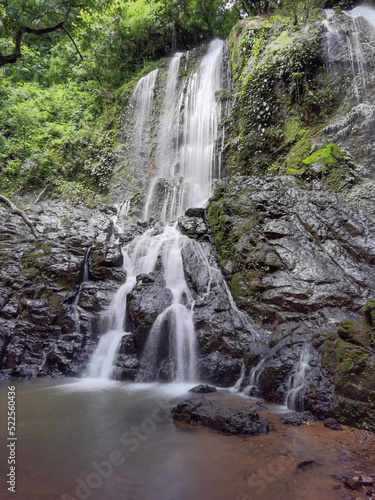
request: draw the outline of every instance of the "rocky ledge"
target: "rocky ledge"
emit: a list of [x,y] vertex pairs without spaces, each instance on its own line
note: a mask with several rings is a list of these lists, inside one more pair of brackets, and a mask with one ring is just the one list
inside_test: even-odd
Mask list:
[[[102,331],[103,313],[108,306],[114,292],[125,279],[122,269],[122,256],[120,247],[111,238],[113,231],[112,217],[117,213],[114,207],[103,207],[99,209],[91,209],[62,202],[42,202],[38,204],[26,199],[17,199],[17,206],[23,209],[35,227],[38,235],[36,241],[22,219],[4,207],[0,207],[0,368],[2,377],[77,376],[83,371],[89,356],[97,344],[99,335]],[[129,234],[136,235],[140,228],[129,222]]]
[[[237,305],[244,310],[267,331],[268,352],[263,352],[261,361],[251,344],[244,346],[246,373],[242,380],[242,389],[297,410],[307,409],[320,418],[337,418],[343,423],[375,429],[374,357],[375,353],[375,303],[372,299],[375,295],[375,207],[372,184],[358,185],[342,194],[327,191],[321,182],[304,183],[292,176],[278,177],[238,177],[218,185],[208,207],[208,218],[221,265]],[[300,374],[303,380],[297,398],[295,388]]]

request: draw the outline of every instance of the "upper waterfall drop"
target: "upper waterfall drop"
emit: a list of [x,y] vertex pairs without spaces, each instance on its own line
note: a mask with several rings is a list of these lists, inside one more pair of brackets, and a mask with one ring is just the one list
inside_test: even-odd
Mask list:
[[375,77],[374,67],[375,29],[375,8],[369,5],[363,5],[348,11],[339,12],[331,11],[324,11],[326,19],[322,22],[325,29],[323,37],[323,44],[327,69],[335,85],[336,98],[340,106],[333,116],[332,122],[322,130],[328,137],[330,142],[334,143],[350,153],[358,167],[356,171],[365,177],[373,178],[374,173],[375,147],[375,103],[374,99]]
[[164,111],[159,122],[158,143],[156,158],[156,173],[151,182],[145,205],[144,216],[147,220],[151,216],[155,216],[164,222],[174,220],[190,207],[203,206],[212,193],[213,181],[219,177],[218,159],[216,152],[216,143],[221,112],[221,105],[215,94],[222,88],[222,61],[224,43],[218,39],[211,42],[208,52],[203,58],[199,66],[188,78],[184,84],[177,85],[181,54],[176,54],[169,64],[164,101]]
[[354,8],[350,11],[344,11],[347,15],[355,19],[359,17],[363,18],[373,26],[375,27],[375,8],[368,5],[361,5],[363,6],[358,6]]

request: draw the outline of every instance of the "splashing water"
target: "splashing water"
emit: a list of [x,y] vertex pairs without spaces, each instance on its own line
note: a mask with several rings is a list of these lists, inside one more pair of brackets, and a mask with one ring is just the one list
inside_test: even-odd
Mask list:
[[303,401],[306,388],[306,378],[310,370],[309,361],[310,358],[309,347],[306,343],[302,348],[299,362],[297,364],[290,375],[287,382],[287,392],[285,400],[285,405],[290,409],[297,411],[303,411],[304,407]]

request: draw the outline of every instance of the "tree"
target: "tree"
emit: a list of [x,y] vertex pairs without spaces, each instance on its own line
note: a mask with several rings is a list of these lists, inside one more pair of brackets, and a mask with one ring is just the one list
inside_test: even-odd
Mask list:
[[302,23],[306,22],[314,10],[318,9],[323,8],[324,4],[324,0],[282,0],[282,7],[288,15],[290,15],[293,19],[293,24],[297,25],[300,20]]
[[0,66],[16,63],[18,59],[22,56],[22,45],[29,36],[38,37],[43,37],[51,33],[61,31],[65,33],[71,40],[81,58],[82,57],[76,44],[67,30],[67,26],[76,18],[78,13],[85,8],[94,8],[96,0],[86,0],[80,1],[77,4],[71,1],[59,0],[52,2],[48,0],[0,0],[0,36],[1,40],[0,55]]

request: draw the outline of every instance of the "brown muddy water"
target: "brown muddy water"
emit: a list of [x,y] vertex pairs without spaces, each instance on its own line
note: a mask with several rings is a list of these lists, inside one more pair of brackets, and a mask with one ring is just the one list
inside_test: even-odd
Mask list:
[[[0,419],[1,455],[0,498],[20,500],[220,500],[294,499],[313,500],[343,499],[349,492],[332,476],[357,471],[375,474],[375,443],[374,434],[345,427],[341,432],[328,430],[319,422],[299,427],[282,425],[277,421],[285,409],[267,403],[268,410],[261,413],[272,420],[276,428],[267,435],[253,437],[225,436],[208,429],[175,424],[170,418],[169,407],[188,396],[186,385],[134,384],[88,380],[40,380],[0,383],[1,414]],[[218,404],[229,407],[256,404],[253,400],[225,390],[206,397]],[[16,441],[10,440],[7,431],[7,394],[9,385],[16,386]],[[10,446],[15,442],[15,493],[8,491]],[[297,463],[313,459],[313,464],[298,470]],[[354,498],[366,498],[365,492],[355,493]]]

